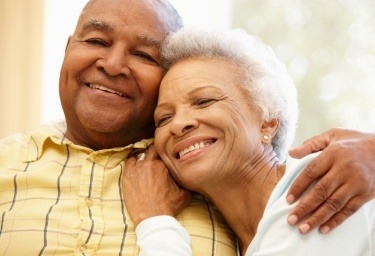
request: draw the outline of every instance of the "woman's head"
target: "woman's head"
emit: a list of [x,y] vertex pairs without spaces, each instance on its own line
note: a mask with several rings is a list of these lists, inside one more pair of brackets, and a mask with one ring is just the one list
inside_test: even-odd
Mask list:
[[163,68],[165,73],[177,63],[189,59],[222,59],[227,61],[233,63],[238,74],[238,83],[242,88],[249,105],[257,109],[262,120],[269,121],[276,118],[279,122],[279,126],[275,135],[272,139],[272,143],[275,152],[281,160],[285,159],[286,153],[293,140],[298,114],[298,109],[296,89],[292,80],[289,76],[285,67],[276,56],[270,47],[267,46],[258,39],[241,30],[236,30],[232,31],[217,29],[185,28],[169,36],[165,42],[162,49]]

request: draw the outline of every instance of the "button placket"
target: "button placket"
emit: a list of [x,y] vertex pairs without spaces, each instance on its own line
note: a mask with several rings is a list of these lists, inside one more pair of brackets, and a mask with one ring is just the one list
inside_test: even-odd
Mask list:
[[90,197],[86,197],[85,201],[88,208],[91,208],[93,205],[93,201]]

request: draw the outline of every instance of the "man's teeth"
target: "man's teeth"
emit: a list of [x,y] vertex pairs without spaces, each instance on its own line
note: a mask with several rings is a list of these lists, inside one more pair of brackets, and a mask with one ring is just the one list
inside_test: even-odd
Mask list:
[[89,84],[89,87],[93,89],[97,89],[103,91],[115,94],[120,96],[122,97],[126,96],[123,93],[115,91],[111,89],[110,89],[98,84]]
[[203,141],[196,143],[193,145],[189,146],[189,147],[182,150],[178,153],[180,158],[184,155],[195,150],[212,145],[214,143],[210,140],[206,140],[208,141]]

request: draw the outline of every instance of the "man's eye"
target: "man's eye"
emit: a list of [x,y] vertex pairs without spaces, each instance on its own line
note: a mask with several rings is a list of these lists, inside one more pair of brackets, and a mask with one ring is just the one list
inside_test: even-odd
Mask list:
[[146,60],[149,61],[157,63],[159,62],[153,57],[149,54],[144,52],[135,52],[134,55]]
[[94,38],[95,39],[90,39],[86,40],[86,42],[93,45],[104,46],[108,46],[108,44],[104,41],[100,39]]
[[161,127],[167,124],[171,121],[172,117],[171,115],[166,115],[164,116],[163,116],[159,118],[155,121],[155,124],[156,128]]

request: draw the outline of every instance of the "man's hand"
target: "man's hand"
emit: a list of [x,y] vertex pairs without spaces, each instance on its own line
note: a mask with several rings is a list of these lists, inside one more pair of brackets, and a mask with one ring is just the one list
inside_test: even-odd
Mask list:
[[343,129],[334,128],[327,131],[306,141],[300,146],[294,148],[289,151],[290,156],[297,158],[301,158],[311,153],[323,150],[303,171],[292,185],[288,192],[287,199],[288,203],[292,203],[296,201],[309,186],[312,182],[316,182],[313,187],[300,201],[288,217],[288,222],[293,225],[299,223],[299,227],[301,232],[305,233],[314,228],[320,226],[319,230],[323,233],[326,233],[333,229],[354,213],[364,204],[375,197],[375,134]]
[[169,215],[174,217],[187,206],[190,200],[190,193],[189,191],[178,186],[171,176],[167,168],[159,158],[155,150],[153,145],[147,150],[145,159],[137,159],[137,155],[132,156],[126,160],[125,169],[123,173],[122,186],[125,204],[128,211],[136,227],[141,221],[154,216],[163,215]]

